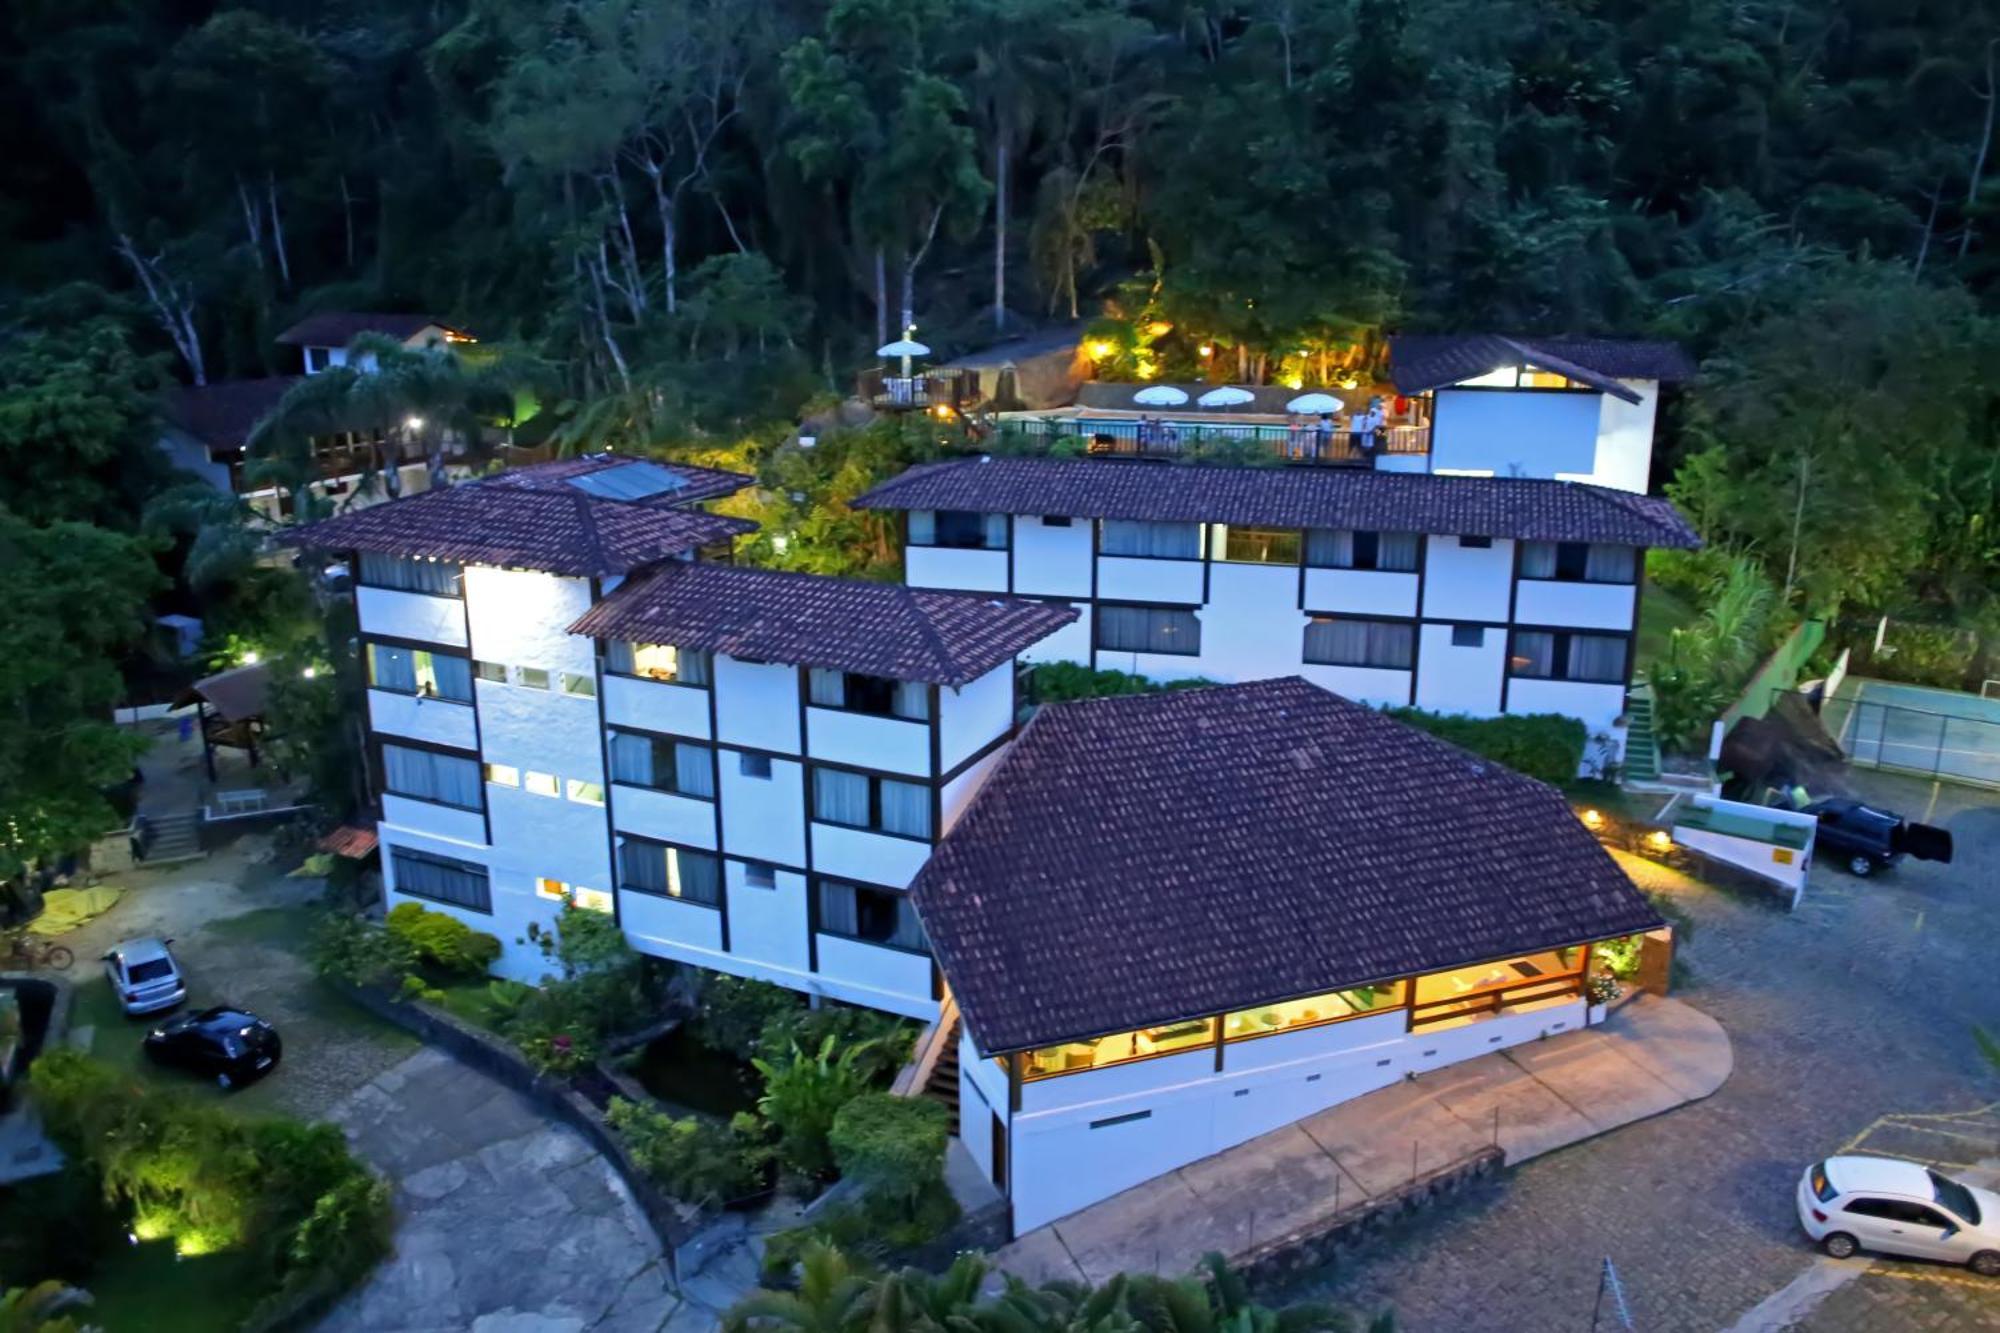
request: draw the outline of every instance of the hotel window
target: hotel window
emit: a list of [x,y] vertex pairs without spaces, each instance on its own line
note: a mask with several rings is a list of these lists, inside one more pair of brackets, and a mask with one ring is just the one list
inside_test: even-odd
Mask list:
[[818,668],[809,668],[809,701],[814,706],[880,716],[922,721],[929,718],[929,687],[924,683]]
[[1484,647],[1485,627],[1480,625],[1456,624],[1451,627],[1451,644],[1455,647]]
[[563,694],[576,697],[594,698],[596,693],[595,681],[593,675],[565,672],[560,674],[560,687]]
[[556,775],[528,770],[523,776],[524,789],[533,794],[554,798],[560,796],[560,785]]
[[606,803],[603,784],[570,778],[566,784],[567,798],[573,802],[584,804],[601,806]]
[[1281,1002],[1225,1015],[1224,1038],[1230,1041],[1244,1040],[1297,1028],[1314,1026],[1401,1008],[1405,1005],[1407,981],[1398,980]]
[[1105,520],[1100,526],[1099,551],[1101,555],[1169,559],[1200,559],[1200,524],[1191,522]]
[[1637,576],[1637,551],[1631,546],[1574,542],[1524,542],[1521,549],[1521,577],[1525,579],[1622,584],[1634,584]]
[[522,666],[516,668],[516,683],[524,687],[542,690],[549,690],[551,683],[551,673],[545,669]]
[[704,651],[680,648],[670,645],[647,644],[614,640],[607,643],[607,669],[617,674],[636,676],[652,680],[694,686],[708,686],[712,675],[712,656]]
[[1624,637],[1559,631],[1516,630],[1509,661],[1511,675],[1522,678],[1622,684],[1626,678],[1627,641]]
[[1001,550],[1008,546],[1008,520],[1005,514],[949,510],[928,511],[916,510],[908,514],[908,544],[914,546]]
[[1380,668],[1409,669],[1414,661],[1415,626],[1409,623],[1326,617],[1314,617],[1305,628],[1303,658],[1307,663]]
[[711,906],[721,903],[722,879],[719,860],[712,854],[692,851],[628,836],[619,842],[620,887],[625,890]]
[[391,794],[475,811],[484,809],[482,772],[479,760],[384,743],[381,750],[384,790]]
[[378,643],[368,643],[367,651],[371,687],[394,693],[462,702],[472,702],[471,666],[467,658]]
[[1210,1017],[1182,1021],[1110,1036],[1066,1043],[1024,1053],[1023,1078],[1029,1081],[1082,1070],[1213,1047],[1217,1021]]
[[1210,554],[1212,559],[1228,562],[1272,564],[1294,566],[1300,562],[1301,532],[1291,529],[1216,524],[1211,526]]
[[1483,1016],[1516,1006],[1546,1006],[1573,1002],[1582,983],[1583,948],[1568,947],[1520,957],[1416,977],[1412,1023],[1417,1027],[1473,1016]]
[[1183,608],[1142,606],[1098,605],[1094,615],[1095,646],[1102,650],[1197,656],[1201,649],[1200,621],[1192,610]]
[[1307,533],[1305,546],[1306,562],[1311,567],[1406,572],[1414,572],[1418,568],[1420,539],[1417,533],[1314,529]]
[[907,893],[829,879],[818,880],[818,928],[821,932],[912,951],[926,951],[928,946],[922,927]]
[[772,767],[770,755],[743,753],[739,757],[739,775],[748,778],[769,780],[772,776]]
[[484,768],[487,782],[512,788],[518,788],[521,783],[520,770],[514,766],[489,762]]
[[813,817],[815,821],[927,840],[931,835],[931,790],[928,786],[844,770],[815,766],[812,773]]
[[1492,548],[1493,538],[1489,535],[1462,535],[1457,538],[1457,545],[1464,549],[1488,549]]
[[506,664],[483,661],[475,664],[475,670],[478,680],[506,684],[508,680],[508,669]]
[[394,847],[390,854],[395,892],[455,906],[482,913],[491,913],[490,880],[488,871],[481,865]]
[[773,864],[757,861],[744,861],[743,867],[745,887],[768,890],[775,889],[777,869]]
[[612,781],[706,800],[715,798],[713,751],[706,745],[614,730],[610,737]]
[[461,596],[463,568],[457,564],[364,552],[359,553],[359,582],[365,586],[453,597]]
[[1045,527],[1054,527],[1067,528],[1073,526],[1073,517],[1065,515],[1045,515],[1040,518],[1041,525]]
[[538,877],[536,881],[536,892],[539,897],[554,900],[564,900],[570,895],[570,886],[565,882],[552,878]]
[[610,915],[614,912],[612,896],[607,892],[582,886],[572,886],[570,902],[575,907]]

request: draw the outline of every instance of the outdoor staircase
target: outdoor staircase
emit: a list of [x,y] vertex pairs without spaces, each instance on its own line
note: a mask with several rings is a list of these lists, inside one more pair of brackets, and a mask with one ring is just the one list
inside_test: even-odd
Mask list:
[[140,859],[144,864],[157,864],[195,859],[205,855],[200,842],[200,815],[196,812],[155,813],[146,815],[147,831]]
[[959,1018],[955,1009],[950,1016],[950,1026],[942,1036],[943,1046],[924,1088],[924,1095],[941,1103],[947,1108],[950,1118],[949,1131],[954,1137],[960,1133],[959,1068]]
[[1649,684],[1636,683],[1628,694],[1625,707],[1627,730],[1624,758],[1624,775],[1627,782],[1656,782],[1660,776],[1660,754],[1654,727],[1653,697]]

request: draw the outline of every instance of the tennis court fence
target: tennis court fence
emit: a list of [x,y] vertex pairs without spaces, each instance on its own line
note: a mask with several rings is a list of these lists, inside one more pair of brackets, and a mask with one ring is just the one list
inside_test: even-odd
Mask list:
[[[1829,697],[1816,695],[1822,725],[1854,766],[1895,770],[2000,788],[2000,720],[1947,710],[1931,701],[1954,702],[1942,691],[1908,691],[1912,697],[1932,706],[1897,701],[1908,688],[1851,680]],[[1975,707],[1990,699],[1960,696]]]

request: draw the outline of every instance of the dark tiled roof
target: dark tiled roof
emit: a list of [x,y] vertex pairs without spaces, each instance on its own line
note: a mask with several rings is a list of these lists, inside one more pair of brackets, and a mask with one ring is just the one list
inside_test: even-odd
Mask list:
[[427,327],[434,326],[460,333],[464,332],[436,315],[417,313],[407,314],[395,313],[330,311],[310,315],[277,335],[275,341],[281,344],[308,346],[345,347],[362,333],[374,333],[405,341]]
[[919,465],[851,502],[856,508],[961,510],[1118,519],[1213,522],[1300,528],[1343,528],[1689,548],[1700,545],[1698,537],[1668,501],[1608,488],[1542,479],[1468,477],[1328,468],[1201,466],[1122,460],[990,458]]
[[725,470],[607,452],[564,459],[503,472],[489,479],[489,484],[537,490],[571,491],[571,480],[634,462],[642,462],[678,477],[682,485],[638,503],[668,505],[687,505],[732,494],[752,484],[754,477]]
[[241,449],[255,426],[274,409],[292,386],[300,382],[302,376],[275,376],[177,388],[167,393],[161,407],[167,421],[214,450]]
[[520,483],[521,476],[537,469],[522,469],[494,479],[464,483],[360,509],[283,533],[281,543],[325,550],[357,550],[462,563],[524,568],[582,577],[622,574],[756,528],[750,521],[670,506],[604,499],[571,489],[540,488]]
[[979,594],[919,590],[897,585],[713,564],[671,564],[619,588],[571,626],[571,632],[594,637],[674,644],[754,659],[799,664],[955,687],[971,682],[1077,618],[1076,610],[1034,601]]
[[1647,379],[1668,382],[1689,379],[1695,371],[1692,360],[1680,345],[1671,341],[1560,337],[1520,338],[1489,334],[1395,335],[1389,339],[1390,375],[1398,391],[1412,393],[1448,386],[1504,366],[1532,363],[1637,402],[1636,396],[1617,382],[1624,379]]
[[1040,711],[915,879],[911,891],[940,963],[982,1053],[1031,1048],[1656,928],[1661,920],[1555,790],[1293,677],[1266,682],[1047,706]]

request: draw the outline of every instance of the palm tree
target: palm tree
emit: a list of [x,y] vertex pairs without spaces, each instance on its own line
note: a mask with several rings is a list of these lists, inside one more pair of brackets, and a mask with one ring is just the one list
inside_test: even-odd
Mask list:
[[848,1333],[865,1328],[874,1285],[870,1278],[837,1249],[821,1242],[806,1247],[800,1265],[800,1286],[795,1293],[759,1289],[730,1309],[723,1320],[724,1333],[761,1333],[766,1330],[787,1333]]
[[448,447],[457,442],[476,455],[486,446],[488,426],[510,428],[533,413],[534,393],[549,381],[548,367],[523,353],[486,348],[463,352],[440,340],[415,349],[380,334],[363,334],[349,346],[347,363],[311,375],[293,387],[252,433],[247,445],[254,478],[288,487],[298,500],[302,518],[309,486],[315,475],[310,443],[313,437],[352,431],[370,435],[390,447],[372,452],[363,485],[379,470],[391,497],[401,494],[400,461],[411,452],[425,459],[430,489],[449,484],[444,464]]

